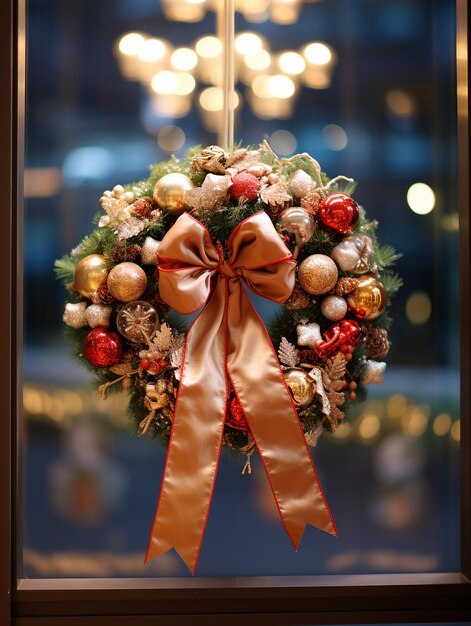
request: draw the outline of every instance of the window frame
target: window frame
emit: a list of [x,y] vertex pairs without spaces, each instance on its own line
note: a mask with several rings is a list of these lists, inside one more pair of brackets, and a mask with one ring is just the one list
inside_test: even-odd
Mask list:
[[454,573],[284,577],[120,579],[19,579],[16,555],[20,540],[17,534],[18,502],[16,495],[19,483],[20,431],[17,416],[20,407],[17,386],[20,363],[19,316],[22,307],[18,261],[21,257],[22,211],[21,179],[23,171],[25,66],[26,59],[25,0],[3,0],[0,4],[0,73],[5,90],[0,100],[0,135],[4,142],[0,154],[0,188],[8,190],[11,211],[0,210],[0,264],[4,276],[11,277],[7,288],[11,305],[0,307],[0,318],[5,338],[0,355],[0,371],[10,373],[0,377],[0,397],[2,405],[3,425],[0,443],[0,624],[18,626],[95,626],[128,626],[131,617],[133,626],[166,625],[237,625],[241,620],[261,626],[459,621],[471,620],[471,437],[470,410],[471,406],[470,371],[471,342],[469,200],[468,56],[467,1],[457,0],[457,68],[459,200],[460,224],[461,339],[461,572]]

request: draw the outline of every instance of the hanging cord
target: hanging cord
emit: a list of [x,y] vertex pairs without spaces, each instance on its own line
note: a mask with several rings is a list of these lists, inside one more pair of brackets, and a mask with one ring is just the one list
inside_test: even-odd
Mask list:
[[235,32],[235,5],[234,0],[219,0],[217,16],[217,33],[223,49],[220,86],[222,90],[223,98],[223,105],[222,116],[219,129],[219,144],[223,149],[228,150],[232,148],[234,143],[234,118],[235,96],[235,72],[234,68],[235,64],[234,44]]

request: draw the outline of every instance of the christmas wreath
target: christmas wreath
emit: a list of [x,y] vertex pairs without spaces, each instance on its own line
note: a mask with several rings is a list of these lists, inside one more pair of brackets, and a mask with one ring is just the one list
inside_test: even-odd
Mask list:
[[[314,446],[324,429],[333,431],[344,418],[350,405],[366,398],[366,384],[381,382],[388,350],[389,303],[402,281],[390,268],[398,256],[390,245],[379,247],[375,234],[377,223],[367,219],[364,211],[352,198],[354,181],[341,175],[329,180],[314,159],[306,153],[280,160],[265,141],[258,149],[239,148],[227,152],[217,146],[191,149],[183,160],[175,158],[153,166],[147,179],[125,187],[118,185],[103,194],[96,229],[69,254],[56,262],[56,271],[70,294],[63,318],[75,340],[76,356],[96,372],[101,397],[123,388],[129,395],[128,412],[139,434],[149,434],[168,445],[167,464],[149,551],[151,557],[175,546],[192,570],[196,565],[222,444],[247,458],[244,470],[250,471],[250,457],[257,448],[264,463],[284,524],[296,546],[307,522],[334,534],[335,529],[304,442]],[[269,335],[246,294],[250,291],[284,305],[269,327]],[[182,503],[195,522],[182,539],[175,507]],[[201,311],[188,330],[176,312],[185,314]]]

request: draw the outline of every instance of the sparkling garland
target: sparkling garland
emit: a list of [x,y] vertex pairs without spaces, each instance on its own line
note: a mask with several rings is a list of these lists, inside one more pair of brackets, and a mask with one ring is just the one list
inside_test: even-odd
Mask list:
[[[96,230],[68,255],[55,263],[58,276],[64,281],[72,300],[66,304],[63,320],[75,333],[80,361],[91,365],[99,377],[99,393],[104,397],[114,389],[126,389],[130,395],[129,412],[140,434],[150,434],[168,442],[181,370],[185,333],[158,294],[158,252],[161,239],[185,209],[203,223],[222,250],[226,249],[228,235],[239,222],[258,211],[265,210],[298,263],[295,288],[282,313],[270,328],[287,384],[296,405],[308,444],[313,446],[324,429],[335,430],[344,417],[350,403],[366,398],[365,384],[382,382],[389,345],[387,308],[391,297],[402,282],[388,267],[398,258],[390,246],[379,248],[374,232],[377,224],[367,220],[363,209],[352,199],[353,180],[342,176],[327,180],[316,160],[306,153],[280,160],[265,141],[258,149],[239,148],[230,153],[217,146],[193,150],[183,162],[176,159],[155,166],[149,179],[125,188],[120,185],[104,192],[100,200],[103,211]],[[245,471],[250,471],[250,457],[255,447],[238,399],[230,394],[224,436],[225,446],[247,456]]]

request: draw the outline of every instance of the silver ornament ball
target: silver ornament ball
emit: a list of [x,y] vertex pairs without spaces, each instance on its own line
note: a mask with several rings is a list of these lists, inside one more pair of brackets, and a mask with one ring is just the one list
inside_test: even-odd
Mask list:
[[346,301],[343,297],[335,295],[329,295],[324,298],[321,304],[321,312],[323,316],[327,319],[331,321],[338,321],[344,318],[346,314],[348,309],[348,305]]
[[302,245],[310,240],[315,230],[316,226],[314,221],[307,211],[301,207],[290,207],[282,211],[278,225],[279,231],[286,232],[295,236],[296,247],[293,253],[294,258],[297,258],[299,249]]

